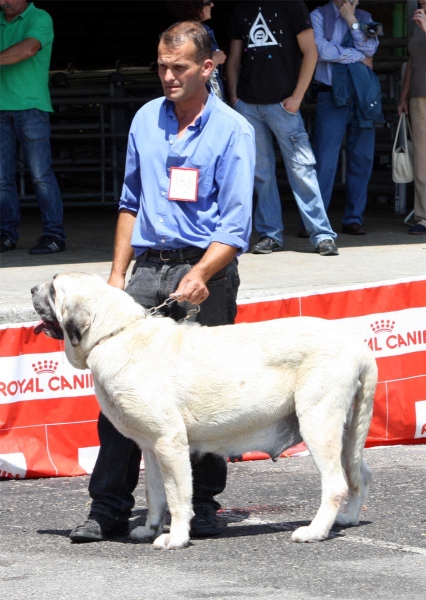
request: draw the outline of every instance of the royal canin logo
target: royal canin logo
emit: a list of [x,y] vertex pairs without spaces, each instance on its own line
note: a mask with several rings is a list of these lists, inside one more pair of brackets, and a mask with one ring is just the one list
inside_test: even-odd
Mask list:
[[62,392],[67,393],[82,391],[86,391],[85,396],[93,387],[93,375],[89,372],[81,372],[61,374],[58,370],[59,362],[52,360],[39,360],[30,364],[35,375],[25,376],[7,381],[0,381],[0,403],[2,398],[6,398],[10,401],[15,397],[25,398],[26,395],[31,396],[45,393],[50,394],[54,393],[57,395]]
[[392,350],[403,348],[413,347],[412,351],[416,351],[414,347],[426,344],[426,330],[420,330],[408,331],[401,333],[394,332],[396,321],[389,319],[378,319],[369,325],[373,336],[364,340],[373,351],[379,352],[387,349]]

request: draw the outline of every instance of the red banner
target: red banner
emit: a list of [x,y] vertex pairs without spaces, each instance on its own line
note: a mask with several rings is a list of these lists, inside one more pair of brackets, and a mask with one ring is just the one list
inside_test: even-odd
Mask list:
[[[66,359],[61,342],[33,334],[33,324],[6,325],[0,328],[0,477],[20,478],[81,475],[91,472],[98,453],[97,419],[99,410],[94,394],[91,372],[74,370]],[[375,399],[374,411],[367,446],[426,443],[426,278],[407,281],[289,296],[278,298],[244,301],[239,303],[237,322],[251,322],[298,316],[312,316],[341,321],[344,326],[362,334],[377,358],[379,378]],[[249,453],[246,459],[267,457],[256,453]],[[287,455],[303,452],[303,448],[297,447]]]

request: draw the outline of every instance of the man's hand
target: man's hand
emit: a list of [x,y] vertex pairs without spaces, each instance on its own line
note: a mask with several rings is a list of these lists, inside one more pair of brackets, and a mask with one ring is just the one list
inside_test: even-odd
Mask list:
[[339,10],[341,16],[345,20],[350,28],[353,24],[357,22],[355,15],[355,13],[359,0],[354,0],[353,4],[348,0],[344,0]]
[[193,304],[201,304],[209,295],[208,289],[202,277],[193,269],[186,275],[182,279],[176,291],[170,296],[173,297],[178,296],[178,302],[182,302],[187,301]]
[[423,9],[419,9],[415,11],[413,18],[413,20],[419,28],[420,27],[426,34],[426,14]]
[[373,58],[371,57],[365,57],[361,62],[370,68],[373,69]]
[[397,109],[399,117],[404,111],[408,116],[409,112],[409,107],[407,99],[401,97],[400,102]]
[[229,103],[231,107],[233,107],[235,106],[239,99],[237,96],[229,96]]
[[108,284],[114,287],[124,290],[125,284],[125,276],[121,274],[113,273],[112,272],[108,280]]
[[285,109],[289,112],[295,114],[299,111],[301,100],[298,99],[293,96],[290,96],[282,101],[282,104]]

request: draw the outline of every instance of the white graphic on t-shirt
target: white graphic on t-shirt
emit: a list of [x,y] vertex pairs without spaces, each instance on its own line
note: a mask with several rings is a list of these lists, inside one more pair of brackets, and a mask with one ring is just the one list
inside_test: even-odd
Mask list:
[[267,25],[265,19],[260,11],[259,14],[252,27],[250,31],[249,36],[251,43],[248,44],[248,48],[267,46],[278,45],[278,43]]

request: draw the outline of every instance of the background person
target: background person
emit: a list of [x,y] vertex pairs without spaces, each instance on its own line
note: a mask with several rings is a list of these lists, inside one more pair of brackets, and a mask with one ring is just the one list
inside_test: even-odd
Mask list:
[[[348,64],[360,62],[372,68],[373,64],[372,59],[379,45],[378,37],[368,38],[361,29],[361,25],[372,21],[370,14],[357,9],[358,0],[330,0],[328,4],[313,11],[311,15],[319,57],[314,79],[319,84],[318,88],[314,148],[317,164],[318,179],[325,208],[329,208],[342,143],[346,133],[347,178],[346,191],[346,204],[342,222],[342,232],[354,235],[363,235],[367,232],[362,228],[363,216],[367,201],[368,183],[370,179],[374,160],[375,138],[374,121],[367,127],[361,127],[357,119],[356,107],[352,98],[345,106],[336,106],[333,100],[332,90],[333,64]],[[355,47],[346,47],[342,45],[349,31]]]
[[284,1],[264,1],[239,3],[233,14],[229,32],[231,43],[227,66],[227,74],[230,105],[247,119],[255,129],[256,147],[256,164],[255,187],[257,195],[257,204],[255,214],[255,227],[261,239],[252,249],[253,254],[266,254],[283,250],[284,230],[280,199],[275,172],[274,135],[280,147],[290,185],[312,245],[319,254],[325,256],[338,255],[338,250],[334,242],[336,235],[332,230],[325,211],[315,171],[315,160],[299,109],[314,72],[317,54],[309,13],[305,3],[300,0]]
[[60,191],[52,167],[49,114],[52,108],[48,86],[49,69],[53,38],[53,26],[51,18],[46,12],[23,0],[0,0],[0,96],[0,232],[1,252],[9,251],[16,248],[20,218],[20,209],[16,183],[16,153],[18,140],[23,150],[24,159],[30,171],[43,224],[43,234],[29,252],[33,254],[50,254],[65,250],[65,236],[63,226],[63,209]]
[[419,0],[420,8],[415,11],[413,18],[415,25],[408,43],[408,49],[410,56],[406,71],[398,111],[399,115],[404,112],[410,115],[414,156],[414,180],[415,184],[414,217],[417,223],[409,229],[409,234],[426,234],[426,0]]
[[204,22],[211,19],[211,13],[214,3],[210,0],[205,1],[201,0],[169,0],[169,9],[176,19],[180,21],[196,21],[201,22],[209,35],[211,39],[212,55],[212,59],[215,67],[210,78],[209,83],[215,93],[220,99],[225,100],[225,92],[222,77],[222,66],[226,60],[226,54],[219,48],[213,30]]
[[[198,22],[183,22],[173,26],[161,35],[158,56],[159,73],[165,96],[147,103],[136,114],[130,130],[124,183],[117,228],[110,284],[123,290],[127,269],[135,252],[136,262],[126,291],[145,308],[157,306],[174,294],[180,294],[178,301],[162,311],[176,320],[183,318],[191,304],[200,304],[197,323],[210,326],[233,324],[236,313],[236,299],[239,282],[236,254],[247,250],[250,233],[255,152],[253,131],[247,121],[221,101],[206,85],[214,67],[208,33]],[[93,501],[88,520],[73,530],[70,537],[73,542],[94,542],[125,535],[134,501],[133,492],[138,482],[141,451],[133,441],[121,435],[101,413],[98,424],[100,452],[88,487]],[[191,537],[218,535],[222,530],[215,514],[220,504],[213,498],[225,489],[227,469],[224,458],[208,454],[192,464],[194,488],[193,503],[195,516],[191,524]],[[179,185],[182,177],[185,184],[183,193]],[[196,171],[198,178],[198,186],[193,178]]]

